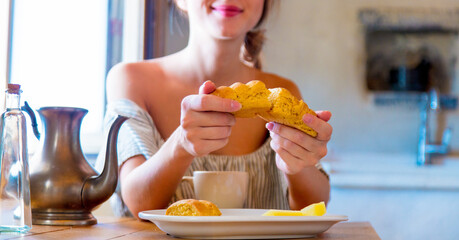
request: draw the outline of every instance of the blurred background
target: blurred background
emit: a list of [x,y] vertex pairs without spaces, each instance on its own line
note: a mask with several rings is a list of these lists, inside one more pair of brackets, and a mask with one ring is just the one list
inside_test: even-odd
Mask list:
[[[331,176],[332,190],[328,213],[348,215],[351,221],[370,221],[382,239],[455,239],[459,234],[456,226],[459,219],[459,113],[457,107],[459,63],[459,0],[282,0],[272,13],[266,26],[266,43],[262,54],[264,70],[289,78],[298,84],[306,103],[314,110],[330,110],[333,116],[330,122],[335,129],[329,145],[329,154],[322,162]],[[83,121],[82,132],[83,150],[90,159],[94,159],[103,141],[102,122],[105,109],[105,75],[113,65],[122,61],[132,61],[163,56],[177,51],[186,46],[188,33],[187,20],[175,10],[170,0],[2,0],[0,4],[0,74],[0,90],[4,91],[7,82],[22,84],[23,98],[35,109],[45,106],[69,106],[86,108],[90,111]],[[111,214],[108,206],[102,206],[97,214]],[[32,153],[37,141],[29,134],[30,148]]]

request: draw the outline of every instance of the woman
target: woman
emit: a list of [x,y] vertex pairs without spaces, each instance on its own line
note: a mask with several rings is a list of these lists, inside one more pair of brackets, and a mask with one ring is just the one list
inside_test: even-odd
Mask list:
[[[301,99],[300,93],[294,82],[259,70],[258,54],[261,48],[262,33],[260,29],[272,4],[272,0],[177,0],[176,4],[189,18],[190,30],[189,41],[186,48],[174,54],[165,57],[133,63],[123,63],[116,66],[110,71],[107,81],[108,105],[106,119],[108,124],[118,113],[132,117],[121,127],[118,145],[120,177],[120,188],[117,192],[130,213],[136,217],[139,211],[166,208],[171,202],[184,198],[194,198],[190,185],[181,182],[182,177],[196,170],[239,170],[249,172],[251,186],[246,206],[252,208],[299,209],[309,204],[330,199],[328,176],[317,166],[320,159],[326,155],[326,146],[331,136],[332,128],[327,122],[332,115],[327,111],[317,112],[318,116],[304,115],[304,122],[318,132],[317,138],[313,138],[298,130],[276,123],[267,123],[260,119],[235,119],[231,113],[241,108],[238,102],[209,95],[217,86],[253,80],[262,80],[268,88],[284,87]],[[242,55],[240,46],[244,46]]]

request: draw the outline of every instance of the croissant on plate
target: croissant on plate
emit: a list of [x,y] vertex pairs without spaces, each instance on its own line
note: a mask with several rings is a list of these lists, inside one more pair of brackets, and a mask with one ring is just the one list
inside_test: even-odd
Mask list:
[[185,200],[180,200],[172,204],[168,207],[166,211],[166,215],[181,216],[221,216],[221,213],[218,207],[213,203],[209,201],[204,200],[188,199],[183,199]]

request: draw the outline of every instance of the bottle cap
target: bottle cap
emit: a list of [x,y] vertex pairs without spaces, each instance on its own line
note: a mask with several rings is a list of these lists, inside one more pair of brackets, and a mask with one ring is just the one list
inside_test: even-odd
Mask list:
[[8,90],[6,90],[10,93],[19,93],[21,91],[20,88],[20,84],[8,84]]

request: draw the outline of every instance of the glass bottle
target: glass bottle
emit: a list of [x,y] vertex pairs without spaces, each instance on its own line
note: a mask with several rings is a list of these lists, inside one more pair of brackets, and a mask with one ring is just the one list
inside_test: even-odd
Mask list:
[[26,134],[26,121],[20,107],[20,96],[21,92],[20,85],[16,84],[8,84],[8,88],[6,91],[6,111],[1,115],[0,124],[0,163],[1,167],[0,172],[0,232],[16,232],[23,233],[29,231],[32,226],[32,218],[30,200],[30,186],[27,147]]

